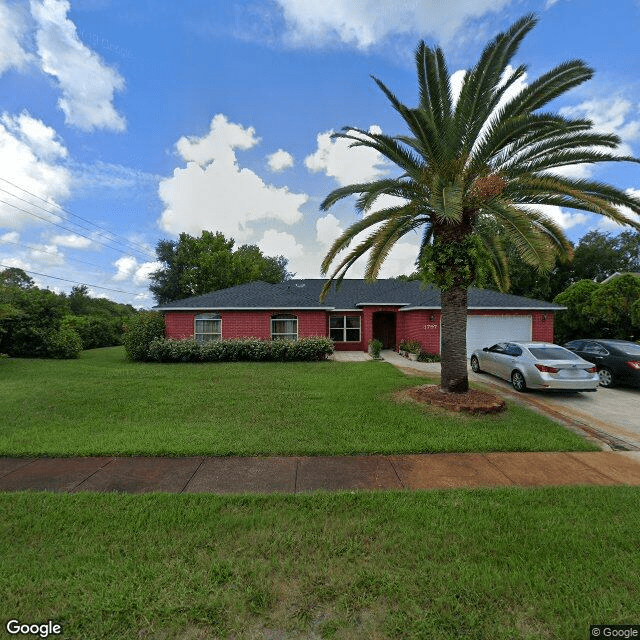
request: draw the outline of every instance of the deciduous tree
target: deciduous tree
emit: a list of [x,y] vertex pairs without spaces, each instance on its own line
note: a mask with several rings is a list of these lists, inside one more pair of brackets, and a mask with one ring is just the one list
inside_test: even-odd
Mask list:
[[234,251],[234,240],[225,238],[224,234],[203,231],[199,238],[182,232],[177,241],[167,240],[160,240],[156,248],[157,258],[164,265],[150,276],[152,281],[150,289],[159,304],[258,280],[273,283],[278,283],[292,276],[286,269],[288,261],[282,256],[272,257],[264,256],[256,245],[242,245]]

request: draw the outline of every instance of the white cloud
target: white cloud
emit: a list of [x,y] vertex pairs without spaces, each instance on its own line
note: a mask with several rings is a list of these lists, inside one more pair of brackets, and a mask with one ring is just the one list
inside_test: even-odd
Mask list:
[[148,262],[138,263],[136,258],[129,256],[124,256],[115,261],[113,265],[117,268],[117,272],[113,277],[113,281],[121,281],[130,280],[136,285],[147,285],[150,274],[163,266],[160,262]]
[[343,232],[343,230],[337,217],[330,213],[324,217],[320,218],[316,221],[316,238],[319,243],[327,247],[333,243]]
[[113,104],[114,93],[124,89],[124,80],[117,70],[105,64],[99,56],[80,41],[74,23],[66,17],[71,5],[67,0],[31,0],[31,12],[37,24],[36,41],[42,69],[46,73],[56,78],[62,92],[58,105],[64,113],[66,122],[82,130],[105,129],[120,131],[125,130],[125,120],[116,110]]
[[31,58],[30,54],[26,52],[22,45],[26,31],[26,26],[16,7],[8,5],[0,0],[0,75],[12,68],[21,71],[26,67]]
[[[351,147],[351,141],[343,138],[331,138],[333,131],[329,131],[317,135],[317,150],[305,158],[305,166],[312,172],[323,172],[327,175],[334,178],[342,186],[353,183],[366,182],[378,178],[389,170],[389,163],[380,153],[373,149],[366,147]],[[373,124],[369,129],[369,133],[381,133],[381,128]]]
[[565,107],[560,109],[560,114],[569,117],[587,118],[593,121],[595,130],[601,133],[615,133],[622,139],[618,152],[624,155],[632,155],[630,143],[640,140],[640,113],[639,109],[640,105],[635,105],[620,96],[607,99],[594,99],[585,101],[573,107]]
[[275,172],[280,172],[294,165],[294,159],[291,154],[279,148],[277,151],[267,157],[268,167]]
[[256,138],[254,127],[245,128],[235,123],[230,123],[224,114],[216,114],[212,120],[209,133],[200,138],[193,136],[183,136],[176,145],[177,150],[185,162],[194,162],[202,166],[215,162],[224,165],[234,164],[236,160],[235,149],[246,150],[251,148],[260,142],[260,138]]
[[294,236],[286,232],[280,232],[274,229],[270,229],[264,232],[263,236],[257,244],[264,255],[271,256],[277,256],[282,255],[289,260],[296,259],[304,254],[304,247],[296,241]]
[[115,189],[139,188],[145,185],[156,185],[162,177],[118,164],[108,163],[98,160],[91,164],[81,163],[71,161],[69,165],[73,173],[73,187],[88,189],[102,188]]
[[[593,122],[593,129],[600,133],[613,133],[619,136],[622,142],[616,150],[604,148],[605,152],[621,155],[634,155],[630,143],[640,139],[640,119],[633,119],[634,114],[638,114],[638,106],[621,97],[614,97],[610,99],[594,99],[585,101],[576,106],[560,108],[559,112],[562,116],[573,118],[587,118]],[[596,165],[588,164],[576,164],[554,169],[549,172],[565,177],[576,179],[586,179],[591,177],[596,170]]]
[[[632,229],[629,227],[623,226],[604,216],[595,216],[595,223],[594,227],[600,230],[608,232],[612,231],[617,232]],[[630,209],[626,207],[620,207],[620,210],[630,219],[640,223],[640,215],[636,214]],[[640,189],[629,188],[625,190],[625,193],[640,198]]]
[[60,253],[57,246],[50,244],[44,244],[42,245],[34,245],[29,252],[29,257],[40,266],[62,266],[64,263],[64,254]]
[[29,146],[40,159],[49,161],[68,157],[68,151],[59,140],[56,132],[41,121],[32,117],[27,112],[23,112],[17,117],[12,117],[8,115],[3,115],[3,122],[11,128],[15,130],[19,130],[21,137]]
[[198,235],[203,229],[217,231],[241,241],[249,238],[251,234],[250,224],[255,221],[273,219],[290,225],[302,219],[301,206],[307,202],[308,196],[303,193],[292,193],[286,187],[278,188],[267,184],[255,172],[238,166],[235,149],[250,149],[259,142],[253,129],[229,122],[224,115],[218,114],[213,118],[209,132],[201,138],[183,137],[177,143],[177,151],[187,163],[186,168],[176,168],[172,176],[159,181],[159,195],[165,206],[159,223],[162,229],[173,233],[186,232]]
[[58,235],[51,239],[54,244],[75,249],[84,249],[89,247],[93,244],[90,239],[73,234],[67,235]]
[[450,80],[452,99],[454,104],[457,104],[467,72],[464,68],[456,71],[450,75]]
[[33,268],[31,265],[20,258],[16,257],[2,257],[2,264],[6,265],[7,267],[11,267],[23,269],[25,271],[29,271]]
[[14,231],[15,232],[8,232],[0,236],[0,243],[15,243],[19,242],[20,237],[19,233]]
[[0,182],[0,188],[13,193],[17,198],[0,191],[0,199],[12,203],[15,207],[0,202],[0,225],[14,229],[20,229],[29,224],[40,223],[37,219],[19,211],[16,207],[31,210],[39,216],[56,221],[60,218],[53,213],[48,214],[40,208],[32,207],[16,198],[26,199],[37,203],[39,207],[47,206],[15,187],[11,183],[44,199],[52,205],[59,199],[67,197],[70,191],[71,176],[68,170],[60,162],[66,158],[67,151],[54,130],[23,112],[19,117],[13,117],[6,113],[0,115],[0,176],[5,179]]
[[590,219],[590,214],[580,212],[574,213],[565,212],[561,207],[553,205],[533,205],[529,206],[525,205],[519,205],[524,209],[529,209],[534,210],[543,214],[549,218],[563,229],[566,230],[586,222]]
[[321,2],[310,2],[306,0],[276,0],[282,9],[288,29],[288,38],[292,44],[318,47],[337,42],[343,42],[364,50],[394,35],[409,34],[424,37],[430,36],[442,42],[449,42],[467,20],[480,17],[490,12],[497,13],[512,0],[457,0],[453,3],[440,0],[365,0],[325,0]]

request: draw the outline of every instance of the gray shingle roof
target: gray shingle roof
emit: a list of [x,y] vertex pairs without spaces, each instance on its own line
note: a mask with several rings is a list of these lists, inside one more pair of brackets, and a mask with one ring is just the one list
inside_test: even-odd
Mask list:
[[[319,295],[325,281],[321,279],[292,279],[276,285],[258,281],[160,305],[154,308],[160,311],[183,310],[266,309],[299,309],[354,310],[366,305],[397,305],[408,311],[417,308],[440,308],[440,291],[432,286],[426,287],[417,281],[406,282],[394,279],[381,279],[369,284],[360,279],[345,279],[336,291],[335,285],[323,304],[319,302]],[[565,308],[553,303],[481,289],[469,288],[468,309],[512,309],[557,310]]]

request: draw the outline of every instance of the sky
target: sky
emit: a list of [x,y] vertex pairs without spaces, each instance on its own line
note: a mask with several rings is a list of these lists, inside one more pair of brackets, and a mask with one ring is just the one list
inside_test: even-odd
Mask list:
[[[407,105],[417,104],[417,88],[413,53],[420,39],[443,48],[455,83],[477,60],[486,42],[523,15],[534,11],[540,22],[524,41],[513,63],[529,67],[520,88],[563,61],[580,58],[596,71],[593,79],[553,102],[549,108],[572,117],[589,117],[599,129],[620,135],[623,153],[640,156],[640,0],[322,0],[135,0],[0,0],[0,265],[24,268],[40,287],[69,292],[74,284],[88,284],[90,294],[150,309],[155,303],[148,289],[150,273],[159,267],[154,249],[160,239],[176,239],[181,232],[220,231],[237,244],[257,244],[266,256],[284,255],[295,277],[320,277],[320,261],[335,238],[359,218],[352,199],[342,200],[325,213],[318,205],[337,186],[399,173],[372,149],[352,148],[330,134],[350,126],[398,135],[406,132],[400,119],[370,76],[378,77]],[[572,175],[588,176],[640,194],[640,164],[608,163],[602,167],[572,168]],[[592,229],[614,234],[623,230],[598,216],[557,208],[547,210],[575,243]],[[404,237],[390,254],[379,276],[392,277],[413,271],[419,243],[418,235]],[[364,264],[355,264],[348,277],[362,277]]]

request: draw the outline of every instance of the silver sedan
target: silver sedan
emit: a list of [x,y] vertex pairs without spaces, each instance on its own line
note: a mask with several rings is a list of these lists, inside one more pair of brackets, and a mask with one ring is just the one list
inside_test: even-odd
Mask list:
[[551,343],[514,341],[499,343],[474,351],[470,360],[472,370],[477,373],[486,372],[510,381],[516,391],[522,392],[529,388],[533,389],[583,391],[595,391],[599,384],[599,377],[595,366],[567,349]]

